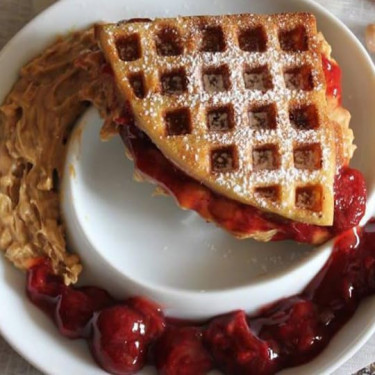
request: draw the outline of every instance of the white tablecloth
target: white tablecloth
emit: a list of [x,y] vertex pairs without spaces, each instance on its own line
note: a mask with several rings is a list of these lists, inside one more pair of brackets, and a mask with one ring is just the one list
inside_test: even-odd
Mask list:
[[[0,0],[0,49],[10,39],[12,35],[37,13],[55,0]],[[364,34],[365,26],[369,23],[375,23],[375,0],[317,0],[348,25],[361,41],[364,42]],[[40,375],[41,373],[30,365],[11,349],[7,343],[0,336],[0,375]],[[375,336],[373,336],[367,344],[351,359],[332,375],[349,375],[355,373],[375,360]],[[357,375],[361,375],[370,374],[375,375],[375,364],[360,371]]]

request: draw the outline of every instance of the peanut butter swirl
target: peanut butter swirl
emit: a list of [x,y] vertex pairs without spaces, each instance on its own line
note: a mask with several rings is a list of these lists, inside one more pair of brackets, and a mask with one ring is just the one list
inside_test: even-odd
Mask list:
[[21,69],[20,77],[0,108],[0,248],[15,266],[22,269],[28,268],[36,258],[46,256],[51,259],[55,272],[63,276],[66,284],[75,283],[82,269],[79,257],[67,251],[64,226],[60,209],[59,194],[59,182],[62,176],[68,139],[73,126],[77,119],[91,102],[98,108],[101,115],[109,120],[111,111],[116,112],[116,96],[113,81],[109,74],[100,74],[104,63],[104,58],[97,46],[92,29],[71,34],[58,40],[38,57]]

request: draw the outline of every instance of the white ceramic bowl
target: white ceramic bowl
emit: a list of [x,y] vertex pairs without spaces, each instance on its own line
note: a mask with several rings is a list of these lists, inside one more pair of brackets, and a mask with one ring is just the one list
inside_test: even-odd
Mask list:
[[[101,123],[95,111],[90,110],[78,124],[83,131],[80,144],[79,137],[72,137],[67,165],[73,165],[77,176],[65,175],[63,205],[71,242],[82,258],[85,266],[83,281],[101,285],[121,296],[131,293],[145,295],[163,304],[169,314],[182,317],[205,317],[242,307],[251,312],[271,301],[300,291],[322,266],[330,253],[330,244],[318,249],[286,242],[282,243],[262,244],[252,241],[237,241],[212,225],[207,224],[193,213],[181,211],[171,199],[151,198],[152,186],[131,181],[132,164],[125,159],[122,144],[118,138],[106,144],[99,141],[98,132]],[[30,23],[9,43],[0,56],[0,100],[8,92],[16,78],[18,69],[52,40],[54,35],[83,27],[97,20],[117,21],[122,18],[217,13],[304,11],[311,11],[317,16],[319,27],[333,46],[334,54],[344,72],[344,103],[353,114],[352,126],[355,132],[358,149],[352,164],[365,174],[369,190],[368,215],[372,214],[375,201],[375,177],[372,173],[375,151],[372,142],[375,137],[375,127],[370,127],[375,118],[374,69],[370,60],[351,32],[321,7],[306,0],[266,0],[255,2],[244,0],[229,1],[225,0],[164,1],[140,0],[134,2],[119,0],[96,0],[66,0],[57,4]],[[82,343],[68,341],[60,337],[49,321],[25,299],[21,292],[24,283],[23,277],[2,260],[0,266],[0,298],[7,301],[7,310],[0,310],[0,330],[17,350],[45,372],[54,374],[77,373],[99,374],[104,372],[94,365]],[[336,336],[327,350],[315,360],[301,368],[285,371],[290,374],[323,374],[333,369],[349,356],[374,330],[375,324],[373,299],[360,307],[354,319]],[[24,340],[25,335],[39,340]],[[154,370],[143,370],[145,375]]]

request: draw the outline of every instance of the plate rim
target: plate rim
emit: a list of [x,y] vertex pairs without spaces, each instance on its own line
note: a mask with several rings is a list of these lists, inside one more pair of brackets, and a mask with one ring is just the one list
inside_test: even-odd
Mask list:
[[[47,17],[49,12],[53,11],[57,8],[68,6],[75,3],[76,0],[60,0],[49,7],[27,23],[24,27],[20,29],[2,49],[0,52],[0,63],[1,65],[2,56],[17,45],[18,39],[32,27],[39,22],[45,17]],[[372,68],[373,73],[375,74],[375,66],[372,61],[370,56],[363,45],[359,42],[353,32],[348,27],[329,11],[321,5],[312,0],[302,0],[301,3],[303,2],[308,4],[315,8],[320,12],[329,17],[331,21],[338,22],[354,40],[369,64]],[[323,372],[327,373],[332,372],[344,363],[355,353],[359,350],[375,331],[375,317],[369,330],[355,338],[358,341],[339,360],[326,367]],[[35,367],[41,371],[48,373],[49,369],[22,350],[17,340],[14,339],[3,326],[0,320],[0,333],[13,349]],[[351,318],[353,321],[357,313]],[[82,2],[86,2],[90,0],[85,0]]]

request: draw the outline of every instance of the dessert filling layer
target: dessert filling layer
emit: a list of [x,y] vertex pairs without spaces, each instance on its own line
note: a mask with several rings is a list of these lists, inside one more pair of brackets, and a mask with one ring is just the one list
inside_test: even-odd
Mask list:
[[[365,211],[366,191],[364,179],[360,172],[344,165],[352,156],[345,156],[338,150],[339,157],[337,162],[340,166],[337,171],[335,182],[335,218],[333,226],[325,227],[301,223],[286,219],[277,216],[227,198],[213,191],[187,175],[172,164],[157,148],[146,135],[136,127],[130,113],[126,111],[114,121],[119,124],[119,132],[136,165],[136,178],[148,180],[159,185],[166,193],[172,195],[181,208],[196,210],[205,220],[213,222],[241,238],[251,237],[262,241],[291,239],[300,242],[315,244],[319,244],[347,229],[358,225]],[[327,85],[327,96],[333,114],[346,112],[341,105],[341,71],[337,63],[323,55],[323,64]],[[341,118],[337,118],[337,129],[345,134],[348,130],[346,120],[342,123]]]
[[165,158],[148,137],[135,126],[131,124],[120,128],[120,134],[127,148],[133,156],[138,173],[141,178],[155,182],[176,199],[178,204],[183,208],[195,210],[205,219],[213,222],[239,237],[253,237],[263,240],[279,240],[292,239],[299,242],[318,244],[323,242],[337,234],[358,224],[365,211],[366,199],[366,191],[363,177],[359,171],[348,167],[342,167],[337,173],[335,183],[335,221],[332,227],[323,227],[291,221],[238,202],[217,194],[202,184],[186,175]]

